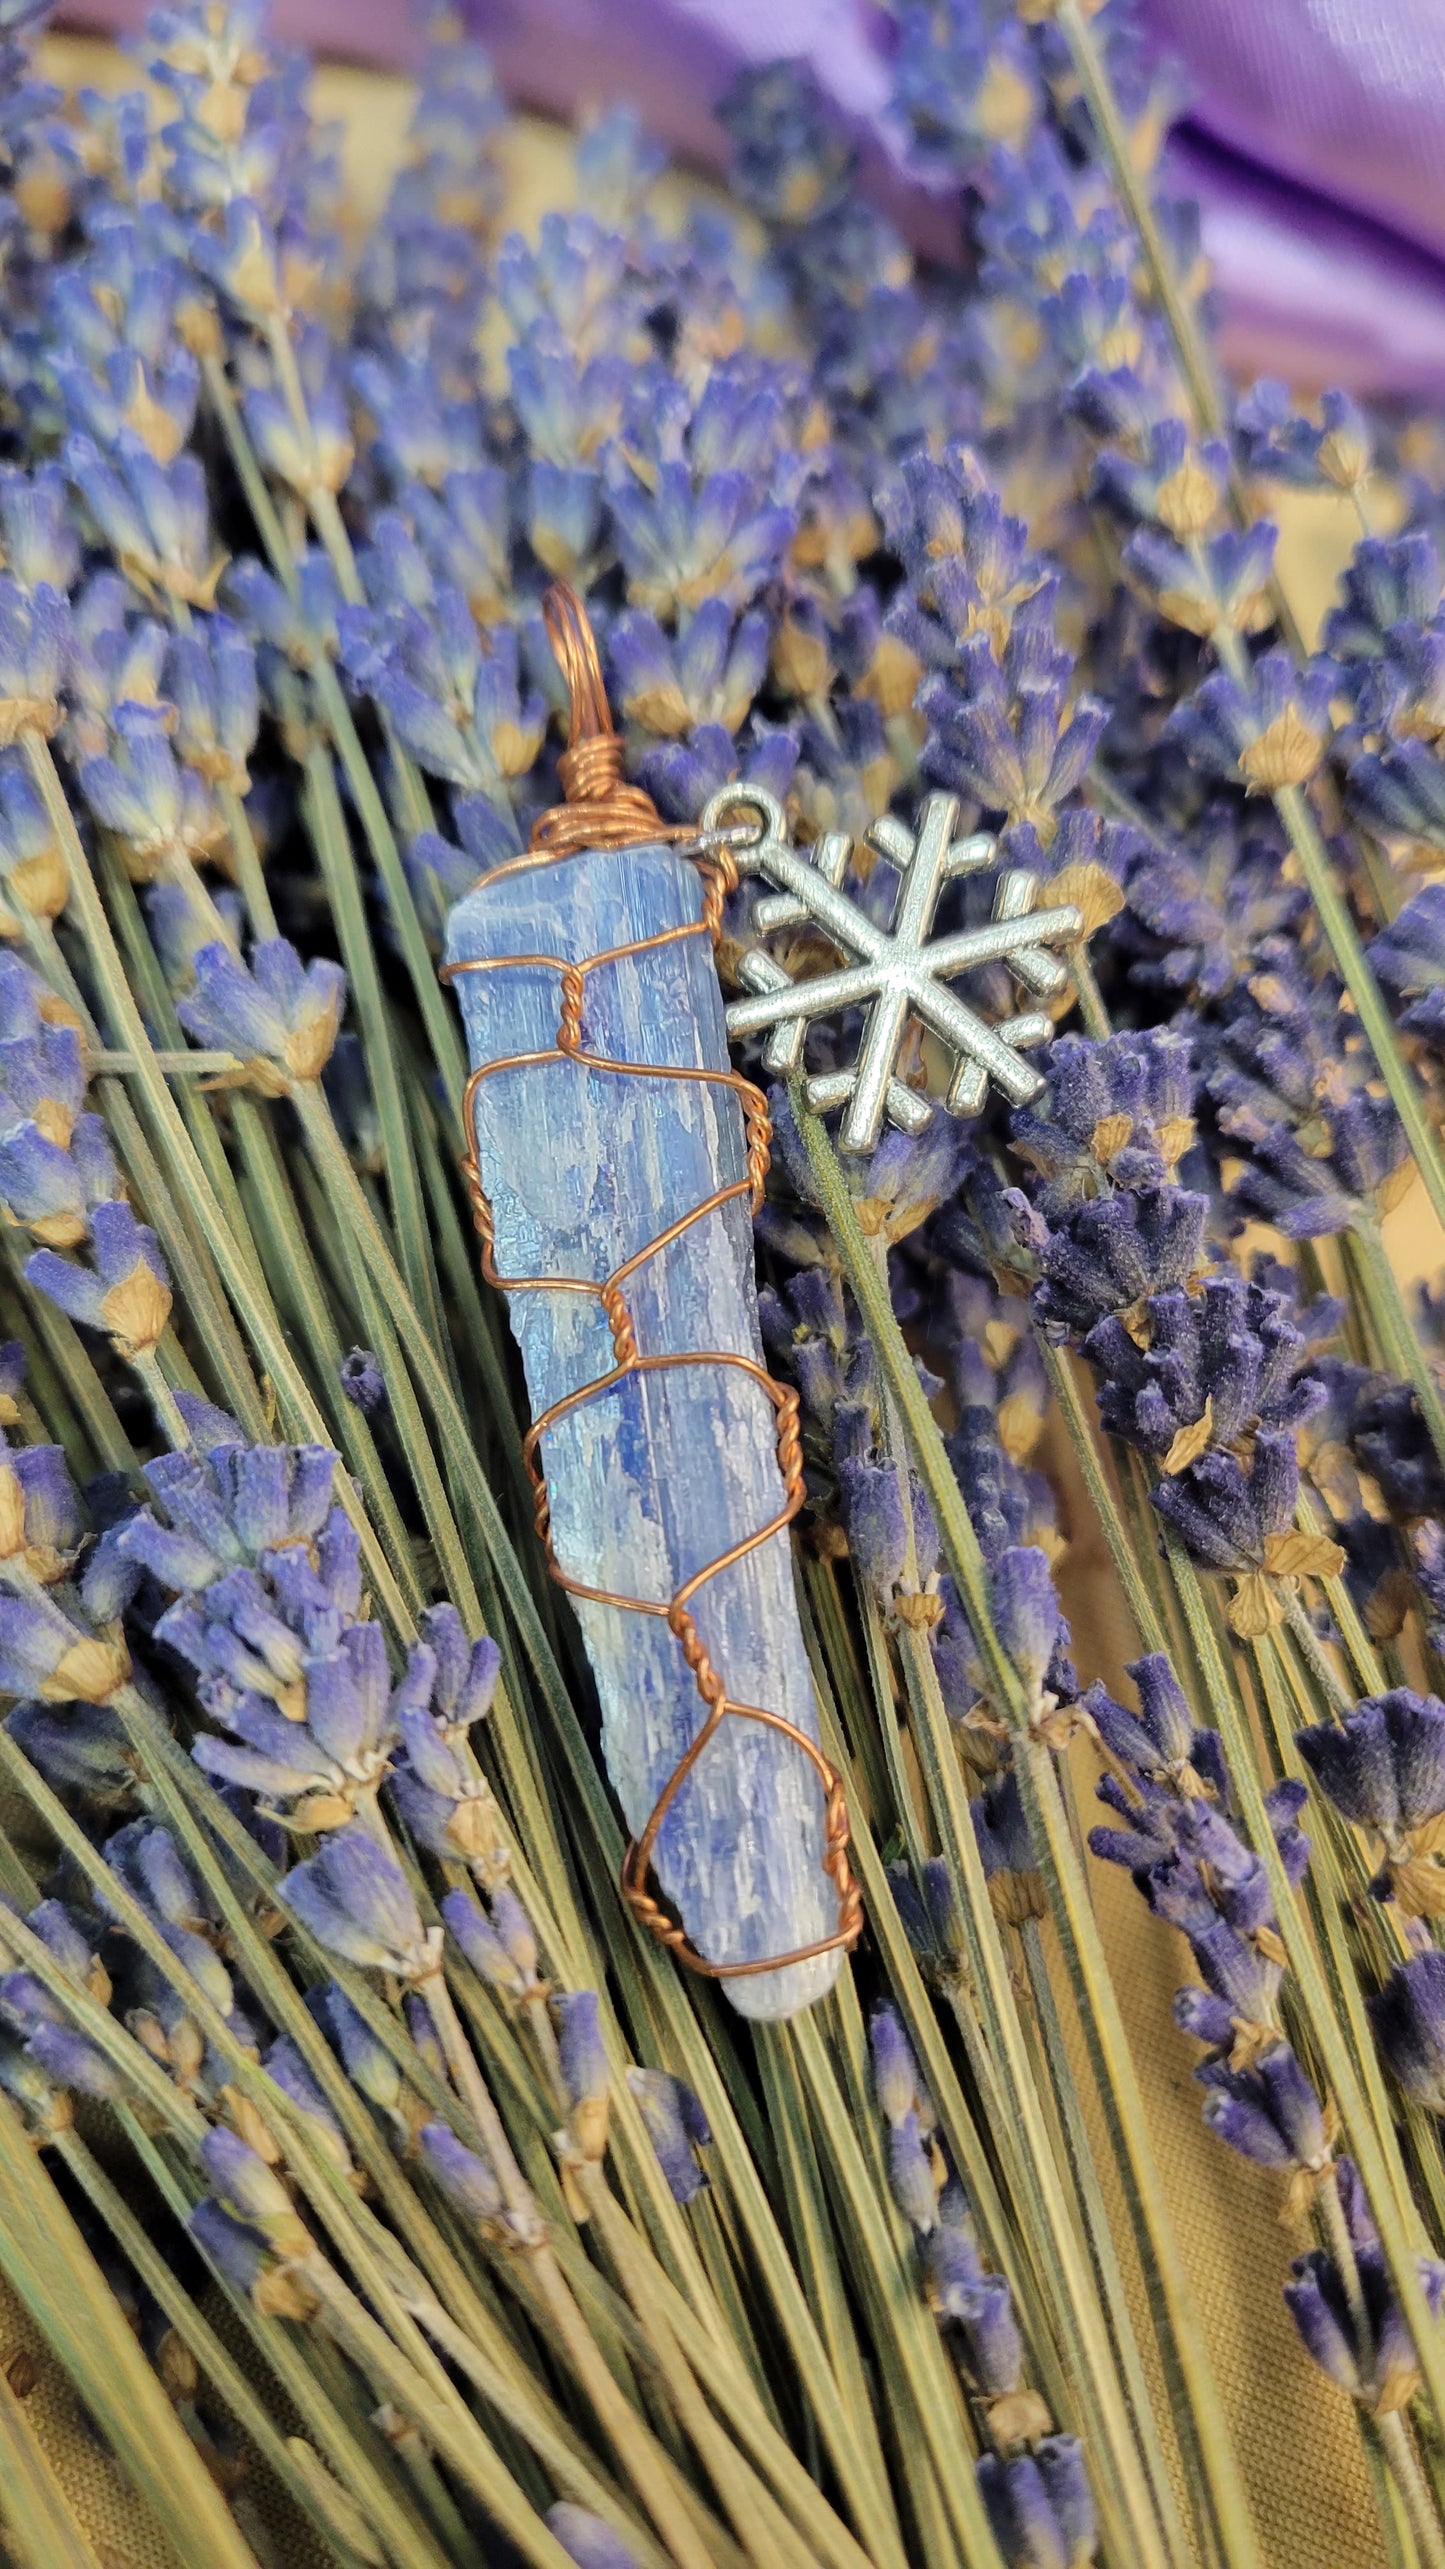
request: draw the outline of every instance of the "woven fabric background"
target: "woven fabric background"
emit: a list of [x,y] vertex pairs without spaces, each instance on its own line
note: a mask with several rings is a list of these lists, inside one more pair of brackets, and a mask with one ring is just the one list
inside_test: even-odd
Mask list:
[[[1112,1868],[1091,1866],[1101,1923],[1151,2122],[1163,2180],[1246,2478],[1269,2569],[1383,2569],[1380,2538],[1347,2405],[1305,2361],[1279,2296],[1290,2258],[1309,2243],[1305,2231],[1281,2226],[1279,2182],[1230,2154],[1204,2132],[1189,2069],[1193,2052],[1171,2023],[1170,2001],[1188,1960],[1181,1940],[1146,1916],[1128,1880]],[[57,2370],[7,2290],[0,2284],[0,2366],[25,2347],[38,2372],[28,2411],[106,2569],[174,2569],[174,2555],[83,2422]],[[344,125],[346,168],[359,220],[378,205],[400,158],[411,93],[401,80],[332,65],[319,70],[317,105]],[[1069,1549],[1060,1573],[1084,1677],[1118,1678],[1132,1642],[1104,1546],[1059,1455],[1049,1454],[1067,1488]],[[1282,567],[1308,627],[1315,627],[1355,536],[1346,503],[1285,496]],[[571,202],[574,194],[565,137],[534,120],[521,119],[506,142],[510,220],[526,228],[547,205]],[[46,70],[57,81],[124,87],[135,77],[128,63],[97,41],[57,37],[47,48]],[[1391,1247],[1407,1279],[1437,1270],[1445,1250],[1417,1189],[1391,1220]],[[284,2569],[308,2569],[318,2555],[304,2528],[256,2472],[250,2482]],[[1097,2154],[1121,2236],[1125,2213],[1104,2135],[1096,2129]],[[1084,1753],[1075,1778],[1080,1806],[1087,1816],[1094,1781]]]

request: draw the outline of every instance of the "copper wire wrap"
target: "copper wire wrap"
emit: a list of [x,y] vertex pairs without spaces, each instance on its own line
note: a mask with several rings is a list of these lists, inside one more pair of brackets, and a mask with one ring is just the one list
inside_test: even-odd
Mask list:
[[[575,1597],[627,1612],[663,1618],[678,1642],[706,1716],[661,1790],[641,1833],[627,1844],[620,1886],[637,1920],[688,1969],[711,1978],[743,1977],[786,1968],[856,1944],[863,1922],[861,1895],[848,1858],[849,1818],[841,1778],[808,1735],[776,1711],[731,1700],[698,1631],[690,1604],[703,1586],[788,1527],[805,1502],[797,1396],[746,1355],[712,1349],[652,1354],[640,1350],[624,1289],[630,1276],[696,1223],[743,1195],[758,1209],[769,1164],[771,1127],[764,1095],[737,1071],[639,1064],[594,1053],[583,1045],[583,1009],[587,976],[629,958],[701,935],[717,941],[723,902],[737,875],[726,849],[699,858],[704,908],[700,920],[603,951],[579,963],[543,953],[481,959],[443,967],[446,982],[467,973],[527,968],[557,972],[559,1022],[553,1047],[496,1060],[472,1072],[464,1096],[464,1172],[487,1282],[507,1293],[572,1292],[595,1296],[609,1324],[614,1361],[608,1371],[557,1400],[532,1423],[523,1445],[538,1529],[552,1580]],[[493,1218],[478,1164],[475,1113],[478,1087],[488,1076],[562,1061],[625,1078],[681,1080],[733,1090],[742,1106],[746,1139],[746,1175],[692,1206],[599,1282],[577,1277],[505,1277],[495,1267]],[[540,1448],[551,1426],[635,1376],[708,1365],[739,1371],[761,1389],[773,1407],[784,1502],[773,1518],[693,1574],[665,1604],[592,1587],[566,1573],[556,1559]],[[704,1958],[647,1887],[658,1834],[692,1770],[726,1718],[753,1721],[782,1733],[815,1768],[824,1797],[824,1869],[838,1896],[838,1925],[832,1934],[803,1947],[743,1963],[719,1964]],[[594,637],[576,592],[560,582],[544,598],[545,625],[569,688],[572,720],[560,767],[567,802],[539,816],[527,852],[479,879],[477,891],[505,876],[567,860],[588,849],[694,838],[695,832],[667,829],[647,795],[621,777],[622,742],[613,732]]]

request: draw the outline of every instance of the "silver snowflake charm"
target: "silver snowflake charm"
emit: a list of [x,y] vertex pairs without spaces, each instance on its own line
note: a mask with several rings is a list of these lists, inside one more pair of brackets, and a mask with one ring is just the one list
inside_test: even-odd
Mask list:
[[864,1028],[857,1059],[848,1069],[809,1077],[804,1094],[815,1113],[846,1106],[838,1144],[849,1153],[872,1151],[887,1117],[906,1132],[922,1130],[933,1112],[929,1102],[895,1076],[899,1052],[911,1016],[936,1035],[955,1057],[956,1066],[944,1103],[957,1116],[977,1113],[993,1083],[1014,1104],[1027,1103],[1044,1082],[1019,1056],[1051,1033],[1051,1018],[1033,1010],[991,1026],[943,984],[986,962],[1002,961],[1035,998],[1054,997],[1067,986],[1068,971],[1047,949],[1080,938],[1084,919],[1074,905],[1034,909],[1038,879],[1019,868],[999,872],[990,923],[929,941],[929,933],[942,890],[951,879],[987,871],[996,861],[996,843],[987,833],[954,838],[959,806],[953,796],[933,794],[923,804],[916,835],[891,816],[873,824],[867,842],[901,877],[891,923],[881,928],[843,890],[852,844],[843,834],[826,835],[805,857],[788,844],[784,816],[774,797],[752,786],[732,786],[715,796],[703,817],[703,831],[726,828],[745,812],[763,816],[762,836],[733,849],[739,872],[759,874],[778,889],[756,905],[755,922],[762,933],[812,922],[846,959],[842,967],[796,982],[762,950],[749,951],[738,970],[750,996],[727,1006],[726,1021],[731,1036],[768,1032],[763,1062],[773,1073],[798,1074],[809,1023],[849,1007],[864,1007]]

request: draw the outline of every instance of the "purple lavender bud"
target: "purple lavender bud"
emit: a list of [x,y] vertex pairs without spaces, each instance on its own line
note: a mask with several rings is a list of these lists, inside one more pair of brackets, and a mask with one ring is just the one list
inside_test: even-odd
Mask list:
[[[324,1577],[330,1582],[336,1577],[339,1561],[352,1564],[358,1539],[341,1509],[333,1505],[336,1471],[340,1458],[333,1448],[300,1444],[284,1450],[287,1464],[286,1522],[283,1534],[269,1539],[286,1545],[301,1539],[318,1539]],[[243,1472],[247,1458],[240,1458]]]
[[[844,1453],[838,1460],[838,1476],[844,1503],[849,1548],[860,1577],[881,1601],[888,1604],[904,1575],[907,1557],[908,1529],[901,1475],[892,1461],[878,1461],[865,1454]],[[869,1413],[839,1409],[839,1424],[852,1415],[867,1418]]]
[[1215,1997],[1224,2003],[1235,2018],[1250,2025],[1271,2022],[1283,1974],[1280,1964],[1261,1951],[1254,1936],[1240,1933],[1222,1917],[1208,1927],[1194,1932],[1192,1940],[1195,1959]]
[[123,1803],[130,1795],[136,1778],[133,1756],[117,1718],[107,1708],[69,1704],[57,1712],[37,1702],[19,1703],[7,1718],[6,1729],[50,1783],[104,1804]]
[[938,1591],[944,1607],[942,1619],[934,1626],[930,1638],[934,1660],[950,1719],[962,1722],[987,1691],[987,1675],[973,1630],[951,1577],[941,1579]]
[[453,1807],[462,1790],[464,1778],[452,1746],[430,1711],[414,1704],[400,1709],[400,1728],[407,1764],[402,1772],[434,1798],[439,1797]]
[[133,1565],[136,1571],[146,1570],[166,1588],[193,1593],[206,1588],[222,1569],[222,1563],[200,1538],[183,1527],[162,1526],[149,1509],[142,1509],[115,1530],[115,1546],[121,1562]]
[[1280,2039],[1258,2054],[1249,2070],[1233,2071],[1220,2062],[1203,2062],[1194,2075],[1209,2089],[1202,2116],[1211,2130],[1243,2155],[1266,2167],[1315,2169],[1323,2165],[1329,2153],[1323,2111],[1314,2090],[1289,2045]]
[[187,1030],[199,1044],[237,1052],[243,1060],[268,1060],[290,1077],[305,1082],[319,1079],[333,1048],[344,1003],[346,982],[340,967],[322,958],[304,965],[294,947],[278,936],[254,945],[248,970],[227,945],[215,943],[202,947],[195,957],[195,993],[177,1004]]
[[483,2223],[494,2219],[501,2211],[503,2199],[499,2183],[485,2162],[461,2142],[444,2122],[432,2121],[423,2125],[417,2138],[429,2172],[451,2201],[470,2218]]
[[35,1251],[26,1266],[27,1280],[74,1320],[109,1332],[119,1348],[134,1353],[152,1348],[158,1341],[172,1306],[168,1274],[153,1233],[138,1222],[128,1202],[94,1203],[90,1216],[89,1239],[94,1269],[81,1267],[43,1247]]
[[503,1885],[492,1896],[492,1920],[511,1961],[528,1986],[535,1985],[538,1976],[539,1950],[534,1929],[521,1900],[510,1887]]
[[1438,1051],[1445,1036],[1445,1015],[1442,1011],[1442,998],[1445,994],[1445,887],[1433,882],[1418,890],[1370,946],[1370,958],[1378,977],[1399,996],[1412,1002],[1400,1015],[1403,1028],[1424,1038],[1432,1051]]
[[7,1459],[24,1496],[24,1533],[27,1550],[40,1557],[31,1562],[37,1574],[48,1581],[54,1578],[77,1548],[81,1538],[81,1523],[75,1493],[63,1449],[46,1444],[13,1449]]
[[3,526],[5,559],[12,577],[21,589],[31,592],[44,585],[66,595],[74,586],[80,567],[80,549],[70,516],[65,475],[59,466],[49,462],[28,473],[7,467],[0,476],[0,522]]
[[341,1362],[338,1375],[343,1394],[368,1417],[380,1410],[386,1399],[385,1385],[379,1361],[369,1349],[353,1347]]
[[1436,2113],[1445,2113],[1445,1953],[1432,1949],[1394,1967],[1382,1990],[1367,2003],[1382,2054],[1405,2092]]
[[1191,1985],[1178,1990],[1172,2004],[1174,2021],[1184,2033],[1194,2040],[1212,2049],[1228,2052],[1235,2040],[1236,2018],[1228,2002],[1208,1990]]
[[307,2006],[337,2050],[350,2081],[368,2101],[383,2111],[396,2112],[402,2097],[402,2074],[391,2052],[371,2030],[340,1986],[333,1982],[306,1992]]
[[[390,1793],[402,1822],[418,1845],[445,1861],[456,1861],[459,1851],[454,1828],[460,1809],[460,1780],[452,1760],[446,1791],[433,1790],[424,1784],[415,1765],[407,1762],[395,1768],[390,1778]],[[438,1743],[438,1757],[446,1761],[445,1744]]]
[[445,1718],[451,1719],[467,1672],[468,1652],[465,1629],[460,1616],[449,1602],[443,1601],[424,1610],[419,1620],[420,1636],[432,1652],[435,1665],[434,1698],[438,1713]]
[[992,2530],[1007,2569],[1085,2569],[1094,2557],[1098,2534],[1080,2447],[1072,2437],[1045,2437],[1033,2454],[1007,2459],[989,2453],[976,2464],[977,2479]]
[[945,2197],[939,2197],[937,2225],[924,2237],[920,2254],[929,2305],[940,2319],[963,2322],[967,2317],[969,2300],[984,2275],[970,2230],[944,2218]]
[[885,2003],[875,2009],[868,2025],[875,2098],[889,2126],[896,2127],[913,2111],[917,2102],[918,2084],[916,2065],[903,2025],[894,2007]]
[[[1371,2403],[1377,2413],[1387,2414],[1407,2405],[1420,2385],[1414,2344],[1382,2252],[1376,2247],[1365,2247],[1356,2253],[1371,2326],[1374,2351],[1371,2384]],[[1430,2319],[1437,2322],[1445,2296],[1445,2264],[1424,2255],[1417,2259],[1417,2271]]]
[[711,2142],[711,2131],[699,2102],[683,2081],[662,2071],[631,2066],[626,2073],[627,2087],[635,2100],[670,2191],[679,2204],[686,2205],[711,2182],[695,2156],[696,2149]]
[[447,1719],[468,1726],[488,1716],[501,1670],[501,1652],[497,1643],[487,1636],[481,1636],[472,1646],[465,1675],[454,1704],[448,1708]]
[[291,2103],[313,2126],[312,2140],[343,2176],[351,2172],[352,2162],[340,2125],[326,2101],[292,2038],[279,2035],[265,2052],[263,2066]]
[[1039,1255],[1043,1279],[1034,1294],[1035,1313],[1048,1331],[1064,1336],[1087,1331],[1108,1314],[1125,1312],[1142,1299],[1185,1286],[1200,1263],[1210,1210],[1207,1199],[1177,1187],[1160,1185],[1081,1204],[1063,1229],[1045,1230]]
[[990,2399],[1005,2396],[1019,2387],[1023,2368],[1023,2351],[1007,2283],[998,2275],[984,2273],[963,2294],[957,2315],[963,2328],[969,2370],[980,2392]]
[[1352,2396],[1358,2395],[1362,2383],[1353,2322],[1342,2282],[1330,2259],[1321,2250],[1314,2250],[1293,2262],[1294,2283],[1286,2286],[1283,2296],[1307,2352],[1322,2372]]
[[26,1975],[11,1974],[0,1985],[0,2012],[25,2035],[27,2054],[59,2088],[76,2091],[104,2102],[124,2093],[125,2082],[118,2068],[90,2040],[58,2017],[46,1993],[32,1982],[33,1996],[28,2006],[18,2003],[21,1995],[18,1986]]
[[34,1123],[21,1123],[0,1138],[0,1187],[7,1209],[16,1220],[33,1227],[48,1226],[48,1237],[68,1247],[76,1244],[86,1236],[88,1209],[84,1187],[72,1152],[49,1140]]
[[[69,615],[68,601],[56,590],[42,583],[28,596],[8,578],[0,581],[0,696],[45,709],[56,707],[67,650]],[[48,718],[53,729],[53,712]]]
[[1043,1914],[1043,1896],[1037,1856],[1032,1843],[1016,1772],[1011,1767],[971,1802],[971,1814],[985,1874],[997,1914],[1018,1925]]
[[279,1897],[323,1946],[352,1962],[409,1976],[424,1949],[421,1924],[411,1891],[399,1866],[374,1840],[363,1822],[355,1821],[329,1834],[309,1862],[292,1868],[279,1887]]
[[889,2128],[888,2153],[890,2183],[896,2203],[915,2229],[925,2235],[932,2231],[937,2218],[937,2200],[932,2159],[923,2139],[918,2112],[912,2108]]
[[1128,1791],[1107,1772],[1096,1787],[1097,1798],[1113,1811],[1124,1824],[1122,1828],[1096,1827],[1089,1835],[1090,1850],[1101,1860],[1116,1863],[1135,1874],[1145,1891],[1155,1869],[1176,1859],[1177,1827],[1184,1805],[1170,1790],[1145,1778]]
[[1206,679],[1169,719],[1168,732],[1194,763],[1229,780],[1257,784],[1304,784],[1318,765],[1330,727],[1329,699],[1338,690],[1339,674],[1331,662],[1320,659],[1299,670],[1291,654],[1279,649],[1264,654],[1253,666],[1247,687],[1222,672]]
[[268,2267],[267,2250],[254,2228],[234,2219],[212,2197],[204,2197],[194,2206],[185,2226],[204,2257],[236,2292],[248,2298]]
[[52,1898],[43,1901],[29,1912],[26,1923],[58,1961],[79,1983],[86,1983],[94,1967],[94,1955],[91,1940],[82,1930],[62,1900]]
[[308,1732],[326,1758],[342,1766],[356,1759],[369,1744],[367,1710],[356,1681],[350,1656],[340,1648],[318,1656],[307,1657],[303,1662],[306,1714],[302,1742]]
[[527,1982],[502,1938],[470,1892],[459,1888],[447,1894],[440,1907],[446,1926],[470,1964],[488,1984],[513,1996],[521,1996]]
[[435,1655],[424,1641],[416,1641],[410,1648],[402,1676],[390,1698],[390,1713],[398,1724],[408,1715],[424,1713],[429,1716],[435,1687],[436,1667]]
[[1350,2238],[1357,2248],[1379,2247],[1378,2233],[1356,2164],[1349,2156],[1341,2156],[1333,2163],[1333,2179]]
[[445,2055],[431,2010],[423,1994],[417,1989],[405,1991],[402,2001],[402,2012],[413,2049],[434,2077],[445,2084],[449,2075]]
[[257,736],[260,710],[254,650],[248,638],[226,618],[216,614],[186,633],[171,637],[167,665],[167,692],[177,714],[176,744],[181,757],[210,779],[222,778],[234,790],[244,794],[250,782],[246,766]]
[[1212,1905],[1233,1929],[1246,1936],[1275,1923],[1268,1880],[1262,1861],[1242,1840],[1217,1806],[1192,1798],[1180,1812],[1176,1824],[1176,1840],[1207,1875]]
[[1399,1688],[1379,1698],[1365,1700],[1340,1724],[1322,1723],[1296,1733],[1296,1745],[1324,1791],[1346,1817],[1358,1825],[1389,1834],[1414,1828],[1445,1813],[1445,1705],[1437,1697]]
[[1123,1765],[1142,1777],[1153,1777],[1167,1770],[1166,1762],[1160,1758],[1156,1744],[1144,1720],[1119,1704],[1097,1680],[1081,1699],[1082,1707],[1094,1724],[1105,1749]]
[[1194,1732],[1186,1700],[1168,1661],[1162,1654],[1153,1654],[1130,1663],[1127,1670],[1139,1693],[1141,1718],[1153,1744],[1158,1764],[1163,1767],[1179,1766],[1191,1757]]
[[1065,2558],[1071,2569],[1085,2569],[1094,2556],[1097,2539],[1095,2512],[1084,2462],[1083,2449],[1076,2439],[1061,2435],[1045,2437],[1035,2449],[1034,2458],[1061,2537]]
[[89,1640],[47,1600],[10,1596],[0,1598],[0,1688],[22,1698],[36,1695],[53,1702],[107,1700],[129,1671],[123,1652]]
[[1299,1778],[1286,1778],[1269,1790],[1264,1799],[1270,1826],[1289,1881],[1296,1887],[1308,1869],[1312,1850],[1310,1838],[1298,1825],[1298,1815],[1308,1804],[1308,1789]]
[[53,2132],[69,2119],[69,2104],[30,2049],[0,2032],[0,2089],[13,2099],[39,2133]]
[[560,2500],[547,2509],[544,2521],[560,2546],[579,2569],[638,2569],[637,2555],[628,2544],[599,2517],[575,2503]]
[[237,2134],[220,2125],[209,2130],[199,2143],[197,2155],[214,2197],[233,2218],[253,2226],[279,2254],[303,2254],[312,2245],[283,2181]]
[[1047,1556],[1033,1547],[1013,1546],[1001,1552],[991,1569],[991,1589],[994,1618],[1000,1641],[1031,1690],[1042,1689],[1061,1636],[1067,1640]]
[[585,1990],[558,1993],[553,2003],[558,2020],[559,2045],[563,2077],[573,2110],[605,2104],[610,2088],[610,2073],[601,2028],[597,1992]]

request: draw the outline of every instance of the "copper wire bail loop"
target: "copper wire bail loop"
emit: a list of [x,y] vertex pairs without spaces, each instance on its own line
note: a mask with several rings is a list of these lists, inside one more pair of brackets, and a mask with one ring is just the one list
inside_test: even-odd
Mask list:
[[[507,1292],[582,1292],[598,1298],[611,1330],[614,1363],[606,1373],[564,1396],[532,1422],[523,1450],[550,1575],[566,1592],[619,1610],[665,1618],[696,1684],[706,1717],[664,1785],[640,1834],[627,1845],[620,1886],[638,1922],[691,1971],[716,1979],[751,1976],[796,1965],[856,1943],[863,1924],[861,1894],[848,1862],[849,1819],[841,1778],[808,1735],[775,1711],[731,1701],[701,1639],[689,1605],[702,1585],[787,1528],[805,1503],[797,1395],[737,1351],[692,1350],[650,1355],[640,1350],[623,1287],[639,1267],[697,1222],[740,1196],[759,1206],[772,1131],[763,1094],[737,1070],[621,1062],[584,1048],[581,997],[586,974],[699,933],[717,941],[724,895],[737,878],[725,849],[697,858],[704,891],[702,918],[573,963],[550,955],[523,955],[452,964],[443,974],[550,965],[559,973],[559,1028],[552,1048],[485,1064],[471,1074],[464,1101],[464,1170],[487,1281]],[[702,1082],[733,1090],[743,1107],[748,1174],[687,1210],[603,1279],[501,1276],[495,1265],[493,1217],[481,1181],[476,1144],[476,1097],[481,1080],[500,1071],[563,1061],[622,1077]],[[556,1559],[540,1448],[547,1431],[572,1411],[634,1377],[697,1365],[740,1370],[758,1384],[773,1405],[783,1497],[778,1513],[689,1578],[666,1605],[587,1586],[564,1571]],[[714,1964],[699,1953],[646,1887],[656,1840],[693,1767],[727,1719],[752,1721],[783,1734],[813,1766],[825,1801],[823,1869],[838,1895],[837,1931],[797,1950],[736,1964]],[[696,832],[666,827],[646,793],[622,778],[623,743],[612,724],[594,635],[582,601],[568,584],[558,582],[543,597],[544,622],[570,698],[569,739],[558,765],[566,801],[540,815],[529,836],[533,859],[512,860],[481,883],[533,862],[563,859],[587,849],[695,840]]]
[[570,709],[568,744],[558,763],[566,801],[540,814],[530,833],[530,847],[550,852],[641,843],[667,835],[651,797],[622,777],[623,740],[613,729],[595,639],[583,602],[569,583],[556,582],[544,594],[542,609],[546,631],[568,690]]

